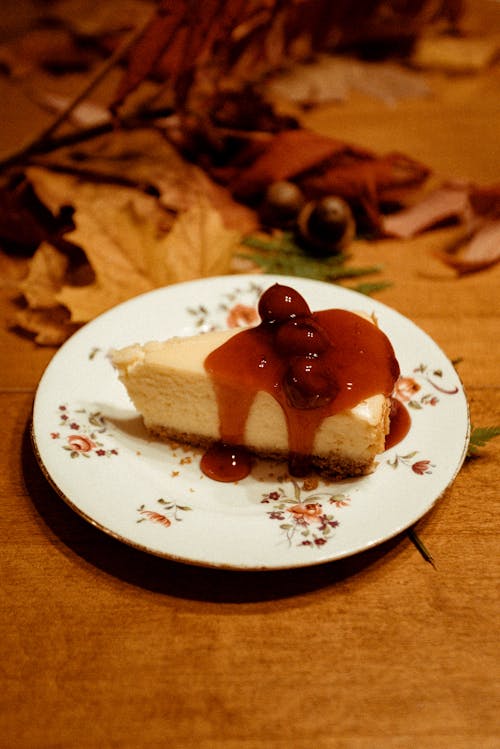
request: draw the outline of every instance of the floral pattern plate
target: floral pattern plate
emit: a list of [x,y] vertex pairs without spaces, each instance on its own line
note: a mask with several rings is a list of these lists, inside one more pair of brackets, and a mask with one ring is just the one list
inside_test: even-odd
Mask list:
[[[86,325],[62,346],[45,371],[38,388],[33,410],[33,443],[41,468],[58,493],[75,511],[109,535],[152,554],[199,565],[240,569],[278,569],[313,565],[345,557],[377,545],[410,527],[431,508],[455,477],[465,457],[470,432],[467,399],[455,369],[435,343],[412,322],[378,301],[338,286],[306,279],[253,275],[205,279],[158,289],[121,304]],[[411,429],[401,443],[379,456],[376,471],[362,478],[333,482],[314,477],[298,480],[291,479],[284,464],[258,462],[250,476],[235,484],[216,483],[200,473],[200,454],[194,449],[150,440],[109,360],[109,350],[137,342],[187,335],[216,328],[256,322],[256,303],[261,292],[276,281],[292,285],[305,296],[313,310],[337,307],[374,313],[395,348],[402,374],[394,394],[405,403],[412,417]]]

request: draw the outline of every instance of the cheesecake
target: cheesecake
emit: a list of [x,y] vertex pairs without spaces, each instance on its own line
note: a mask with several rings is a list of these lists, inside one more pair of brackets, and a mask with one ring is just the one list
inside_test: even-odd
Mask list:
[[160,440],[181,442],[202,448],[201,468],[208,476],[223,481],[241,478],[249,472],[249,456],[288,461],[291,475],[304,475],[312,470],[343,478],[365,474],[372,469],[377,455],[383,451],[390,426],[391,396],[399,370],[391,343],[372,319],[354,312],[339,309],[311,312],[306,302],[291,288],[276,284],[263,294],[259,302],[260,324],[242,329],[218,330],[191,336],[131,345],[112,352],[112,362],[133,404],[151,435]]

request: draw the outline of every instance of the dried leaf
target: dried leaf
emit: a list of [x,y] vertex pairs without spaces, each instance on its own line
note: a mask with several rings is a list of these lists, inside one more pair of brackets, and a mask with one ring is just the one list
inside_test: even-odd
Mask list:
[[201,199],[173,223],[172,216],[161,207],[156,199],[133,189],[115,186],[111,191],[107,186],[83,181],[71,175],[57,174],[38,168],[30,168],[27,173],[38,194],[56,214],[70,201],[74,209],[73,220],[75,229],[65,235],[65,239],[83,250],[95,276],[91,283],[78,286],[66,284],[55,294],[56,301],[71,311],[71,322],[83,323],[116,304],[142,292],[170,283],[228,271],[232,254],[237,243],[238,234],[225,228],[219,215],[205,199]]
[[48,237],[53,226],[53,218],[37,199],[29,185],[24,182],[17,186],[11,186],[0,187],[0,240],[8,246],[19,246],[33,251],[40,243]]
[[446,221],[453,220],[457,223],[460,230],[459,237],[448,247],[435,253],[446,265],[454,269],[460,274],[471,273],[488,267],[500,261],[500,186],[481,187],[471,184],[442,184],[420,200],[402,211],[383,217],[383,230],[386,235],[401,238],[413,237]]
[[235,201],[228,190],[214,182],[200,167],[185,160],[176,149],[157,128],[138,128],[133,130],[117,130],[112,133],[93,138],[91,142],[74,147],[59,150],[56,156],[49,155],[38,161],[43,164],[85,174],[87,178],[104,179],[129,184],[147,192],[157,193],[160,204],[170,211],[184,211],[197,202],[203,194],[221,214],[228,228],[238,228],[242,231],[252,231],[258,223],[255,212]]
[[272,136],[261,148],[261,153],[245,168],[241,168],[237,175],[230,183],[230,187],[237,196],[247,199],[259,197],[268,185],[277,180],[292,180],[298,183],[308,198],[316,198],[330,194],[339,195],[355,205],[357,211],[364,214],[362,219],[370,230],[378,230],[380,225],[380,201],[399,200],[404,194],[420,185],[429,176],[429,169],[422,164],[402,154],[392,154],[378,156],[367,150],[305,129],[289,129]]
[[412,58],[412,62],[415,66],[426,69],[441,70],[451,73],[468,73],[477,72],[491,63],[496,56],[500,48],[500,33],[489,35],[463,37],[457,36],[424,36],[418,40]]
[[474,212],[477,216],[495,219],[500,219],[500,184],[485,186],[480,186],[474,185],[470,186],[469,198],[471,207]]
[[119,84],[114,101],[115,108],[121,105],[129,94],[149,75],[156,74],[170,81],[179,108],[189,107],[191,86],[201,81],[204,91],[215,90],[222,83],[237,87],[246,81],[254,82],[267,72],[285,67],[289,63],[308,59],[311,54],[344,46],[380,41],[388,45],[391,38],[397,43],[414,37],[443,17],[448,18],[456,8],[455,0],[443,0],[436,6],[435,0],[425,0],[419,4],[418,13],[412,5],[387,9],[384,0],[353,3],[349,0],[337,0],[333,8],[330,0],[303,0],[291,3],[268,0],[262,3],[218,0],[207,0],[199,14],[197,4],[189,0],[161,0],[146,29],[132,48],[126,70]]
[[451,252],[443,252],[438,255],[445,264],[453,268],[460,274],[464,274],[478,271],[491,266],[500,261],[500,221],[486,221],[474,232],[470,238],[453,247]]
[[69,262],[68,257],[47,242],[43,242],[36,251],[31,261],[27,277],[19,284],[19,289],[23,294],[29,306],[33,309],[47,309],[58,306],[57,294],[63,285]]
[[380,204],[384,201],[400,201],[405,193],[410,192],[421,185],[429,174],[429,170],[422,164],[402,154],[389,154],[384,156],[358,159],[354,159],[347,153],[345,158],[341,158],[329,165],[325,165],[315,173],[306,176],[300,181],[305,192],[315,197],[331,194],[339,195],[356,207],[357,214],[361,208],[362,214],[358,218],[365,225],[364,229],[377,232],[381,231],[381,221]]
[[87,70],[91,65],[93,57],[85,46],[78,45],[73,36],[67,29],[60,27],[58,28],[39,28],[31,29],[21,37],[5,43],[0,46],[0,61],[9,71],[11,76],[15,78],[23,78],[29,75],[36,69],[43,69],[53,72],[66,72]]
[[42,18],[46,24],[59,25],[64,25],[80,38],[109,38],[129,29],[132,24],[139,26],[145,22],[151,14],[151,4],[142,0],[108,0],[103,3],[95,3],[89,4],[88,0],[58,0],[58,2],[42,4],[43,14]]
[[117,108],[153,70],[165,50],[172,42],[183,23],[187,9],[186,4],[182,2],[175,3],[170,0],[162,0],[145,29],[131,51],[129,57],[127,68],[119,84],[113,103],[113,107]]
[[74,332],[78,329],[78,325],[72,324],[68,310],[62,306],[46,309],[35,310],[27,308],[23,310],[19,310],[16,316],[15,322],[16,326],[30,333],[34,333],[34,339],[39,345],[52,346],[57,346],[61,344]]
[[460,187],[449,186],[445,185],[431,192],[412,206],[383,218],[383,232],[389,236],[401,238],[410,238],[446,220],[465,220],[469,213],[469,191],[466,186]]
[[249,197],[263,191],[271,182],[286,179],[292,179],[322,164],[328,160],[346,153],[363,159],[371,157],[370,152],[360,148],[356,148],[344,142],[302,128],[282,131],[270,139],[264,147],[263,151],[251,164],[248,168],[242,169],[230,186],[232,191],[239,196]]
[[231,259],[239,241],[239,233],[225,229],[219,213],[215,211],[204,198],[179,216],[165,240],[163,248],[168,261],[164,268],[165,272],[163,283],[176,283],[182,281],[227,273],[230,268]]
[[304,106],[311,106],[332,101],[345,101],[356,90],[381,100],[391,106],[401,99],[422,97],[430,95],[429,86],[421,75],[390,62],[367,62],[348,57],[320,55],[311,63],[296,65],[288,71],[271,78],[265,86],[271,94]]

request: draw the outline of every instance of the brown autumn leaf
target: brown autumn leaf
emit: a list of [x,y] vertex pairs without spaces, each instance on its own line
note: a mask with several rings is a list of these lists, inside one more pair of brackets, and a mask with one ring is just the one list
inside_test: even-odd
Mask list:
[[401,210],[383,217],[382,226],[385,235],[405,239],[409,238],[446,221],[466,221],[469,211],[468,186],[451,185],[442,185],[431,191],[420,200],[412,205]]
[[35,341],[42,345],[59,345],[78,328],[78,324],[71,321],[71,313],[59,300],[58,295],[64,285],[81,286],[92,283],[94,276],[92,269],[79,249],[64,242],[58,242],[58,248],[47,241],[43,241],[36,250],[30,263],[27,276],[19,282],[18,289],[24,297],[27,306],[17,311],[13,323],[19,328],[35,334]]
[[17,185],[0,185],[0,242],[8,247],[19,247],[33,250],[55,230],[53,217],[37,199],[29,185],[24,181]]
[[371,153],[364,149],[352,146],[344,142],[304,128],[283,130],[269,139],[263,146],[261,153],[246,168],[242,168],[230,184],[230,188],[235,194],[246,198],[262,193],[269,184],[275,181],[293,179],[333,158],[337,158],[344,153],[364,161],[371,157]]
[[402,154],[390,154],[379,156],[366,149],[304,129],[284,130],[268,140],[261,152],[246,169],[241,169],[237,176],[229,185],[236,195],[248,198],[258,197],[270,183],[280,180],[292,180],[299,184],[308,198],[317,198],[330,194],[339,195],[355,206],[358,213],[361,208],[361,219],[371,231],[379,231],[381,222],[380,205],[382,200],[400,200],[405,193],[413,190],[425,181],[430,172],[426,166]]
[[459,275],[475,272],[491,266],[500,261],[500,185],[493,185],[485,187],[467,183],[445,183],[426,194],[412,205],[396,213],[383,217],[383,230],[386,235],[404,239],[408,239],[447,222],[454,221],[461,231],[459,237],[448,246],[434,253],[446,266],[453,268]]
[[43,241],[34,254],[30,264],[28,274],[19,284],[19,288],[31,309],[49,309],[59,306],[57,295],[64,281],[69,265],[69,259],[66,254],[57,250],[50,242]]
[[417,41],[411,59],[412,64],[418,68],[444,71],[448,73],[460,74],[477,72],[491,64],[497,55],[500,48],[500,34],[498,31],[490,34],[471,36],[430,35],[424,36]]
[[369,62],[350,57],[327,55],[319,55],[313,62],[298,64],[289,70],[272,77],[266,84],[266,89],[271,95],[286,99],[303,106],[312,106],[327,102],[347,100],[353,91],[358,91],[376,98],[391,106],[401,99],[424,97],[430,95],[430,88],[421,74],[409,70],[391,61]]
[[154,0],[107,0],[103,3],[90,3],[86,0],[57,0],[57,2],[41,3],[40,14],[40,23],[55,26],[66,26],[77,38],[88,39],[94,39],[113,38],[124,31],[130,29],[132,25],[140,26],[146,22],[154,9]]
[[163,251],[167,260],[163,268],[163,285],[199,278],[225,274],[231,269],[231,259],[239,242],[240,232],[225,228],[220,215],[205,198],[200,198],[197,202],[192,204],[189,209],[179,214],[163,244]]
[[32,74],[35,69],[42,69],[55,73],[89,70],[95,58],[84,45],[79,45],[71,33],[66,28],[32,28],[19,38],[3,42],[0,46],[0,62],[9,72],[13,78],[24,78]]
[[397,8],[383,0],[359,0],[354,4],[349,0],[337,0],[333,8],[331,0],[304,0],[300,2],[284,3],[274,0],[250,3],[243,0],[205,0],[201,14],[197,4],[191,0],[160,0],[149,22],[130,51],[126,68],[117,88],[113,103],[115,110],[151,74],[168,81],[175,94],[177,108],[181,109],[190,103],[190,90],[201,79],[205,92],[223,82],[236,86],[262,78],[263,74],[309,58],[319,52],[369,42],[383,42],[387,46],[414,39],[425,29],[441,21],[455,23],[460,13],[456,0],[421,0],[417,13],[413,4],[400,4]]
[[500,219],[500,183],[489,185],[470,185],[469,197],[470,204],[473,211],[477,216],[492,219]]
[[315,174],[307,175],[302,181],[303,188],[315,197],[327,194],[335,194],[339,195],[362,211],[364,224],[372,231],[380,232],[382,217],[380,207],[382,202],[400,202],[405,194],[411,192],[422,184],[430,174],[430,170],[422,164],[403,154],[392,153],[367,159],[341,158],[335,162],[325,165]]
[[480,222],[469,234],[446,251],[438,252],[438,257],[448,266],[454,269],[460,275],[476,272],[492,266],[500,261],[500,220],[492,221],[485,220]]
[[36,343],[43,346],[59,346],[73,333],[78,329],[78,325],[71,323],[70,319],[70,315],[67,309],[61,305],[56,307],[48,309],[34,309],[28,308],[18,311],[15,321],[15,326],[20,329],[32,334]]
[[[138,294],[167,284],[229,271],[233,253],[238,244],[239,233],[225,228],[219,214],[203,196],[175,218],[161,207],[155,198],[132,188],[114,186],[112,190],[106,185],[84,181],[73,175],[55,173],[38,167],[28,169],[27,176],[39,197],[56,216],[71,201],[74,228],[65,235],[65,242],[81,249],[92,272],[89,283],[69,283],[67,262],[57,248],[43,245],[33,258],[28,277],[20,286],[33,310],[48,309],[53,302],[53,310],[60,316],[62,307],[70,312],[69,324],[82,324],[109,308]],[[31,331],[37,320],[35,315],[29,322]]]
[[468,182],[452,181],[443,183],[421,196],[415,202],[399,211],[389,214],[383,218],[382,226],[385,234],[402,239],[413,237],[429,229],[447,222],[453,221],[469,228],[471,233],[484,223],[500,220],[500,184],[481,186]]
[[185,160],[159,129],[142,127],[131,130],[117,130],[94,138],[89,142],[58,150],[56,155],[48,155],[38,160],[41,164],[82,174],[91,179],[107,180],[136,187],[144,191],[157,194],[160,205],[170,211],[183,211],[199,201],[200,196],[205,196],[220,213],[229,228],[237,228],[242,232],[252,232],[258,224],[255,212],[235,201],[229,190],[216,183],[198,166]]

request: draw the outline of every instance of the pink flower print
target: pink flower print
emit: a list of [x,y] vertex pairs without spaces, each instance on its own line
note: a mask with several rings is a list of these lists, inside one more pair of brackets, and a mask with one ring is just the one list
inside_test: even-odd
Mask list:
[[284,515],[282,511],[272,511],[268,513],[268,514],[271,519],[281,520],[285,519]]
[[400,402],[406,403],[410,401],[413,397],[422,387],[412,378],[403,376],[398,378],[394,390],[394,395]]
[[281,499],[282,495],[277,491],[273,491],[269,493],[264,495],[261,501],[261,503],[269,503],[272,501],[276,501],[280,499]]
[[79,435],[75,434],[68,437],[68,442],[72,449],[78,452],[86,453],[91,451],[96,445],[91,439],[84,435]]
[[430,460],[421,460],[414,463],[411,467],[414,472],[419,475],[423,475],[427,473],[431,473],[430,469],[431,465]]
[[323,513],[321,504],[317,503],[306,503],[308,504],[299,503],[290,508],[289,510],[292,514],[297,522],[309,524],[315,522],[320,522],[322,514]]
[[347,506],[350,502],[350,498],[343,494],[330,494],[330,492],[321,492],[304,496],[303,492],[318,489],[319,481],[314,477],[305,479],[301,482],[285,477],[280,477],[280,482],[291,481],[293,488],[291,495],[281,486],[272,491],[262,495],[261,503],[272,504],[273,509],[266,512],[267,516],[272,520],[279,521],[279,530],[290,546],[294,543],[299,546],[312,548],[322,546],[330,541],[333,537],[332,529],[338,528],[339,523],[333,516],[324,510],[323,500],[339,508]]
[[170,519],[164,515],[154,511],[145,509],[139,510],[140,514],[144,516],[148,519],[152,521],[160,524],[166,527],[170,527],[171,523]]
[[227,318],[227,324],[229,328],[248,326],[258,321],[258,314],[255,308],[247,305],[237,304],[229,311]]

